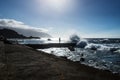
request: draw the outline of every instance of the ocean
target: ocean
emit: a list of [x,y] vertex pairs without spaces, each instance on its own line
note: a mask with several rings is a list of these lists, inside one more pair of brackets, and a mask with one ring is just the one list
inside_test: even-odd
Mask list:
[[[91,66],[95,68],[104,70],[108,70],[114,73],[119,73],[120,75],[120,39],[114,38],[111,39],[107,38],[109,39],[101,38],[85,38],[87,39],[83,39],[83,41],[86,40],[84,41],[88,44],[83,48],[79,47],[75,47],[75,51],[71,51],[67,48],[63,47],[59,48],[52,48],[42,49],[38,49],[36,50],[40,51],[38,50],[46,52],[49,54],[55,55],[59,57],[65,57],[70,60],[75,62],[76,61],[86,65]],[[55,43],[59,43],[59,40],[57,38],[51,39],[43,38],[45,39],[16,39],[19,43],[20,44],[38,44]],[[61,40],[61,44],[62,43],[70,42],[68,40]],[[13,40],[15,41],[15,39]]]

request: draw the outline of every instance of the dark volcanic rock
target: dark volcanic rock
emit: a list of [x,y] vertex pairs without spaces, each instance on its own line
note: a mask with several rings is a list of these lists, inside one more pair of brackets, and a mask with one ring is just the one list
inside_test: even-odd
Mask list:
[[97,48],[96,46],[95,46],[91,46],[91,50],[95,50],[96,52]]
[[85,41],[80,41],[77,45],[77,47],[81,48],[85,48],[87,46],[87,42]]

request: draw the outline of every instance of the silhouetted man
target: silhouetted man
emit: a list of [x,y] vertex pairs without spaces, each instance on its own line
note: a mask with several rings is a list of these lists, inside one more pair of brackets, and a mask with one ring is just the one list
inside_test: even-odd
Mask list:
[[59,36],[59,44],[61,42],[61,38]]

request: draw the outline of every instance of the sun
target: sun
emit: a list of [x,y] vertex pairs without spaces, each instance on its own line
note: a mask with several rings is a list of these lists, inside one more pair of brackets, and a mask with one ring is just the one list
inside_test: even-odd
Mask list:
[[68,3],[68,0],[46,0],[46,4],[53,9],[60,10],[62,10],[67,7]]
[[73,2],[73,0],[36,0],[39,2],[37,2],[39,6],[38,6],[40,9],[42,11],[48,13],[46,12],[52,13],[50,12],[57,13],[64,13],[69,10]]

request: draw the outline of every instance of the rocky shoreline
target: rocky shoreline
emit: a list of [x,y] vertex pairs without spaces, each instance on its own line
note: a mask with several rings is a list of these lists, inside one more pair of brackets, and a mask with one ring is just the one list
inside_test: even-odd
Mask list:
[[73,62],[64,58],[57,57],[53,55],[48,54],[44,53],[46,52],[38,51],[29,47],[23,45],[19,45],[5,44],[2,42],[0,42],[0,80],[118,80],[120,79],[120,75],[118,74],[114,74],[109,71],[100,70],[90,67],[80,64],[77,62]]

